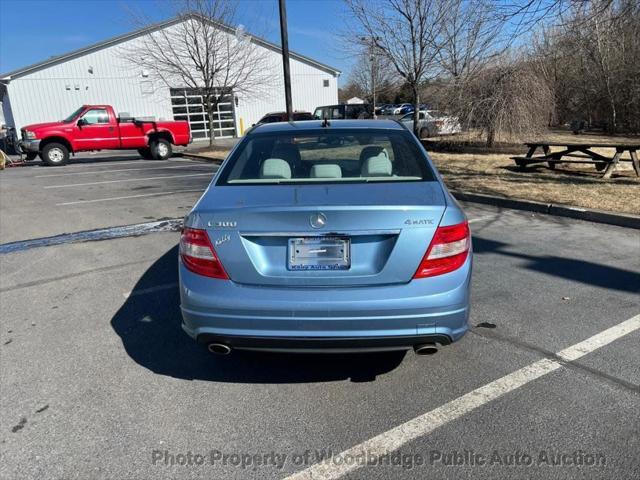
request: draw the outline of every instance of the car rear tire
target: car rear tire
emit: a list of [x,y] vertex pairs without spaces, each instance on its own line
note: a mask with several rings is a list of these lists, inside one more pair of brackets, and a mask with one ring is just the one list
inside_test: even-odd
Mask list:
[[421,128],[419,132],[419,137],[420,139],[429,137],[429,132],[428,128]]
[[38,155],[38,153],[36,152],[27,152],[25,156],[26,160],[29,161],[34,160]]
[[165,160],[171,157],[172,153],[172,148],[171,143],[164,139],[158,139],[150,142],[150,149],[151,155],[154,160]]
[[68,162],[69,156],[69,151],[65,145],[58,143],[53,142],[45,145],[42,151],[41,157],[45,164],[49,166],[60,166],[64,165]]
[[139,154],[142,158],[147,159],[147,160],[152,159],[151,151],[152,150],[148,147],[144,148],[141,148],[137,150]]

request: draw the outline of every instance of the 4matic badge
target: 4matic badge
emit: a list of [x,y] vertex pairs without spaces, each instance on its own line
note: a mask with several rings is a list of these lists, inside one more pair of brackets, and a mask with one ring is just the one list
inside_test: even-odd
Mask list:
[[406,225],[432,225],[434,224],[434,220],[432,219],[408,219],[403,223]]

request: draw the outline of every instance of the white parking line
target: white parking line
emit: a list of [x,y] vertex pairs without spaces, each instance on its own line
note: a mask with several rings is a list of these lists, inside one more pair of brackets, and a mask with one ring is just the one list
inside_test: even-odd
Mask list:
[[153,177],[148,177],[125,179],[103,181],[82,183],[74,184],[58,185],[48,186],[42,187],[45,189],[63,188],[94,185],[126,182],[139,181],[155,180],[159,179],[182,178],[201,176],[213,176],[213,172],[209,172],[207,173],[180,175],[159,176]]
[[55,206],[65,206],[81,204],[94,203],[127,199],[171,195],[185,193],[198,192],[200,193],[204,191],[203,189],[188,189],[186,190],[181,190],[161,192],[153,193],[132,195],[128,196],[112,197],[88,200],[82,200],[69,202],[59,203]]
[[90,164],[92,166],[103,166],[107,167],[111,165],[119,165],[117,166],[126,165],[146,163],[159,163],[164,161],[156,161],[139,159],[131,161],[127,160],[109,160],[106,156],[104,161],[96,161],[86,162],[81,160],[69,164],[64,167],[65,170],[74,169],[78,169]]
[[[85,171],[65,173],[45,175],[39,175],[33,178],[46,178],[68,176],[78,175],[101,174],[107,174],[119,172],[125,172],[145,170],[168,169],[189,168],[193,168],[195,165],[177,165],[173,166],[161,166],[157,167],[135,168],[119,169],[99,170]],[[202,166],[207,167],[207,165],[205,164]]]
[[[284,480],[303,480],[336,479],[364,465],[356,461],[345,461],[345,459],[364,459],[381,456],[397,450],[407,443],[425,435],[446,424],[514,390],[562,367],[562,363],[551,359],[544,358],[455,399],[439,407],[344,451],[322,462],[289,476]],[[574,361],[640,328],[640,314],[557,353],[557,356],[567,361]]]

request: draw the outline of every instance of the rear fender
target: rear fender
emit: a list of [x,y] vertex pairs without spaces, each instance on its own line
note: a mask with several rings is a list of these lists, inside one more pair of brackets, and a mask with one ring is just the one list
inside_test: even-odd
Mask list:
[[158,129],[147,133],[146,138],[147,136],[147,145],[150,145],[152,141],[159,139],[164,139],[174,145],[176,144],[175,140],[173,136],[172,132],[166,129]]

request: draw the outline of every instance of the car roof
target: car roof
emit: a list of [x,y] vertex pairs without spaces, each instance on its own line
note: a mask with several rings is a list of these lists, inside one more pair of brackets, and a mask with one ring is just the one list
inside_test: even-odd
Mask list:
[[306,131],[311,130],[326,129],[326,131],[345,130],[350,129],[405,130],[404,126],[393,120],[372,120],[368,119],[358,120],[329,120],[329,125],[325,127],[322,126],[325,121],[311,121],[313,120],[298,122],[279,122],[256,125],[251,131],[251,133],[262,133],[285,132]]
[[[277,112],[272,112],[266,113],[263,117],[274,115],[285,115],[288,113],[285,111],[275,111]],[[306,111],[296,111],[292,112],[293,115],[300,114],[306,114],[311,115],[311,113]]]

